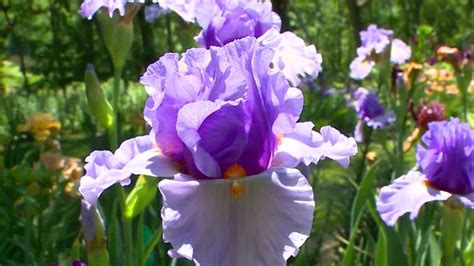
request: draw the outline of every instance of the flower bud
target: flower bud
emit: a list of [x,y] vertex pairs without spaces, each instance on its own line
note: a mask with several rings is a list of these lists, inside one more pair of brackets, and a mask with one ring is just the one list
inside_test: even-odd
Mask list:
[[113,110],[110,104],[106,98],[103,92],[96,74],[92,64],[89,64],[86,69],[85,78],[86,91],[87,101],[91,112],[98,122],[100,124],[106,128],[110,128],[113,124]]
[[81,205],[81,214],[79,219],[81,223],[87,250],[88,260],[89,265],[109,265],[109,258],[106,243],[107,241],[105,233],[105,228],[103,220],[99,211],[96,207],[82,200]]
[[130,19],[123,19],[116,16],[110,17],[105,14],[99,13],[97,16],[99,23],[104,39],[105,44],[111,56],[115,69],[122,69],[124,65],[125,61],[133,42],[133,21]]

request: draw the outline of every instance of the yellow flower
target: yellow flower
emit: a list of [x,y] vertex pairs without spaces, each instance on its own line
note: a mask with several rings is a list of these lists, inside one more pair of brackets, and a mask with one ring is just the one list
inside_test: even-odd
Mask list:
[[33,133],[36,141],[42,142],[46,140],[50,136],[52,132],[57,132],[61,127],[60,122],[54,120],[53,116],[49,113],[41,112],[34,112],[29,115],[24,124],[20,124],[17,128],[18,131],[23,132],[29,132]]
[[403,71],[403,78],[405,83],[407,87],[410,87],[412,83],[412,81],[418,77],[419,72],[423,69],[423,65],[420,64],[415,62],[410,62],[401,66],[401,70]]
[[366,158],[369,162],[374,162],[377,158],[377,153],[374,151],[369,151],[368,153],[367,151]]
[[436,91],[439,92],[445,91],[449,94],[459,94],[459,89],[455,82],[454,73],[453,68],[449,65],[443,65],[441,66],[437,65],[433,66],[425,65],[422,73],[420,77],[420,82],[425,82],[427,86],[425,92],[429,95]]
[[439,55],[442,56],[455,55],[459,53],[459,49],[454,47],[442,46],[438,48],[436,52],[438,56]]

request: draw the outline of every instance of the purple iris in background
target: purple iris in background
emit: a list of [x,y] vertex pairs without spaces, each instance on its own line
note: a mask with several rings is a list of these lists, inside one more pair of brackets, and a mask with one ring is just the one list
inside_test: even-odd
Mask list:
[[115,11],[115,10],[119,10],[120,16],[125,16],[125,11],[126,3],[144,3],[144,0],[131,0],[133,1],[127,0],[84,0],[81,5],[79,12],[82,17],[86,18],[91,19],[96,12],[103,7],[107,9],[109,16],[112,17]]
[[352,94],[355,100],[354,105],[357,115],[360,120],[355,129],[354,136],[357,141],[362,141],[363,137],[363,132],[362,128],[364,124],[374,129],[382,129],[394,123],[395,117],[392,112],[387,112],[384,107],[380,102],[378,97],[375,92],[367,90],[367,89],[360,87]]
[[394,64],[404,64],[411,56],[411,49],[409,46],[399,39],[392,39],[393,31],[387,29],[379,28],[374,24],[368,26],[367,31],[361,31],[360,34],[361,46],[357,50],[357,57],[350,63],[350,77],[357,80],[361,80],[367,77],[371,72],[375,65],[383,56],[387,47],[390,46],[390,62]]
[[395,64],[402,64],[409,60],[411,56],[411,47],[399,39],[395,39],[392,41],[391,48],[390,57],[390,61]]
[[364,47],[374,51],[375,53],[379,54],[383,52],[384,50],[390,43],[391,38],[394,31],[381,28],[378,28],[376,24],[372,24],[368,26],[367,31],[361,31],[360,33],[361,47]]
[[467,123],[462,123],[456,118],[452,118],[448,121],[433,122],[428,125],[429,129],[422,137],[422,144],[418,145],[416,157],[419,170],[413,170],[395,180],[392,184],[381,189],[377,202],[377,209],[383,220],[392,227],[400,217],[409,211],[411,220],[417,217],[420,207],[427,202],[447,200],[451,196],[457,197],[466,207],[474,209],[474,132]]
[[271,62],[273,66],[277,71],[281,71],[291,84],[297,86],[301,81],[300,76],[308,76],[316,78],[319,73],[322,69],[322,56],[318,54],[314,45],[306,46],[303,40],[291,32],[280,33],[281,20],[275,12],[272,12],[272,5],[270,1],[261,1],[263,2],[249,0],[245,1],[200,1],[192,0],[179,2],[178,1],[159,0],[160,5],[175,11],[187,21],[196,21],[203,30],[196,38],[201,47],[222,46],[232,41],[246,37],[256,37],[263,44],[270,47],[274,50],[274,57]]
[[159,4],[152,4],[150,5],[146,5],[144,9],[145,16],[145,20],[149,23],[152,23],[160,17],[170,12],[168,9],[166,9],[162,8]]
[[278,15],[272,11],[272,6],[271,2],[245,2],[237,5],[222,4],[218,3],[215,5],[209,5],[208,13],[205,17],[199,16],[197,17],[199,25],[203,28],[200,34],[195,38],[202,47],[209,48],[212,46],[222,46],[229,42],[249,36],[258,38],[271,28],[275,28],[279,33],[281,25],[281,21]]
[[95,151],[87,159],[86,176],[81,179],[80,190],[86,201],[95,204],[101,192],[115,183],[128,184],[130,174],[144,174],[162,177],[175,177],[160,181],[159,189],[163,197],[163,239],[174,247],[169,253],[172,257],[184,257],[202,265],[285,265],[288,258],[297,254],[300,247],[310,234],[315,204],[311,185],[295,167],[300,163],[308,165],[326,157],[333,159],[345,167],[349,164],[349,157],[358,152],[355,140],[344,136],[335,129],[327,126],[316,132],[311,122],[297,122],[303,107],[303,96],[300,90],[290,87],[282,74],[269,68],[274,54],[273,50],[261,44],[254,38],[247,37],[220,47],[190,49],[181,56],[169,52],[149,67],[141,79],[149,96],[144,110],[145,119],[152,129],[150,135],[138,137],[124,142],[114,154],[107,151]]

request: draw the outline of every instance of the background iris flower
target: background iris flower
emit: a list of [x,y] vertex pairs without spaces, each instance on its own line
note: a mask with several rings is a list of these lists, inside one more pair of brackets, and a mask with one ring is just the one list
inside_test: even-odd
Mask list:
[[350,64],[350,77],[357,80],[361,80],[367,77],[371,72],[376,63],[382,60],[387,47],[390,46],[390,62],[393,64],[402,64],[411,58],[411,47],[399,39],[392,39],[393,31],[377,27],[374,23],[368,26],[367,31],[360,31],[360,37],[361,45],[357,50],[357,56]]
[[377,202],[377,209],[384,221],[389,225],[393,226],[400,216],[409,212],[411,219],[415,219],[422,205],[431,201],[443,201],[453,196],[458,198],[466,207],[474,209],[474,131],[470,129],[468,124],[462,123],[456,118],[452,118],[448,121],[433,122],[428,125],[429,129],[422,137],[423,145],[418,145],[417,152],[417,162],[419,170],[414,169],[395,180],[392,184],[381,189]]
[[322,56],[318,54],[314,45],[306,46],[303,40],[293,33],[289,31],[280,33],[281,25],[281,19],[276,13],[272,11],[272,5],[270,1],[257,2],[258,1],[217,1],[213,0],[207,1],[190,1],[178,2],[174,1],[160,0],[159,3],[162,7],[171,9],[179,14],[185,20],[191,22],[197,22],[202,29],[199,35],[194,37],[201,47],[222,46],[229,42],[246,37],[255,37],[263,44],[274,49],[274,56],[272,60],[273,67],[278,71],[282,71],[285,77],[290,81],[292,85],[297,86],[301,81],[300,76],[308,76],[316,78],[319,73],[322,69]]
[[354,105],[357,115],[360,120],[355,129],[354,135],[357,141],[362,141],[363,137],[363,132],[362,128],[364,124],[373,129],[382,129],[394,123],[395,121],[395,116],[393,112],[386,111],[384,106],[380,102],[378,97],[375,92],[366,89],[361,87],[356,90],[353,94],[355,100]]

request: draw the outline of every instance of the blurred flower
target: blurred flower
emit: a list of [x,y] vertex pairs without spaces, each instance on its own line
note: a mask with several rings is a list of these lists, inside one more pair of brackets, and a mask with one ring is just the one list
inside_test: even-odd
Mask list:
[[374,129],[381,129],[386,127],[394,123],[395,117],[392,112],[386,112],[384,106],[380,102],[376,94],[372,91],[368,91],[367,89],[360,87],[354,92],[353,97],[355,100],[354,106],[360,121],[356,127],[354,135],[356,136],[356,140],[360,142],[363,138],[362,133],[362,129],[363,123],[370,127]]
[[277,70],[281,71],[294,87],[299,85],[301,81],[300,76],[309,76],[315,79],[322,69],[322,56],[317,51],[314,45],[306,46],[303,40],[291,32],[280,33],[281,23],[281,18],[273,11],[271,1],[212,1],[204,3],[193,3],[197,1],[184,1],[187,3],[171,3],[174,1],[160,0],[160,5],[175,11],[188,21],[195,21],[201,26],[202,30],[196,38],[201,47],[209,48],[212,46],[222,46],[230,42],[246,37],[255,37],[263,44],[274,50],[274,56],[271,62],[272,66]]
[[375,51],[375,53],[382,53],[386,46],[390,44],[390,40],[394,31],[381,28],[378,28],[376,24],[372,24],[368,26],[367,31],[361,31],[360,34],[361,46]]
[[474,131],[470,129],[468,124],[462,123],[456,118],[452,118],[448,121],[433,122],[428,125],[429,129],[422,137],[423,145],[418,145],[417,152],[417,161],[420,171],[415,169],[395,180],[392,184],[381,189],[377,202],[377,209],[383,220],[392,227],[400,217],[409,211],[411,220],[416,217],[422,205],[431,201],[446,200],[452,196],[457,197],[466,207],[474,209],[474,165]]
[[445,107],[443,104],[433,101],[433,102],[423,105],[418,108],[416,112],[416,116],[417,126],[422,129],[426,129],[429,123],[436,121],[441,121],[445,120]]
[[366,159],[370,162],[374,162],[377,158],[377,153],[374,151],[368,151],[366,154]]
[[351,62],[350,67],[350,77],[357,80],[361,80],[367,77],[370,73],[375,65],[375,61],[371,61],[364,57],[357,57]]
[[83,167],[82,162],[79,158],[75,158],[62,155],[60,152],[54,152],[48,151],[40,153],[40,160],[48,170],[54,173],[60,170],[60,177],[68,182],[67,183],[64,191],[68,193],[72,196],[78,196],[79,179],[83,174]]
[[296,86],[300,84],[301,80],[299,76],[305,74],[306,78],[311,77],[317,77],[322,70],[322,56],[318,54],[314,45],[306,46],[303,40],[291,32],[280,33],[275,29],[270,29],[260,38],[260,42],[265,46],[272,48],[275,53],[271,62],[272,68],[283,73],[284,76],[290,81],[292,85]]
[[[110,17],[112,17],[115,11],[118,10],[121,17],[122,16],[129,17],[130,20],[137,11],[141,5],[133,3],[134,2],[143,4],[144,0],[129,1],[121,0],[83,0],[82,4],[81,4],[79,12],[81,16],[88,19],[92,19],[93,16],[99,9],[104,8],[104,12],[107,12]],[[126,12],[127,3],[132,7],[130,11]]]
[[413,145],[418,138],[419,138],[421,131],[419,127],[416,127],[413,131],[410,136],[409,135],[405,141],[404,140],[403,146],[403,150],[404,152],[408,152],[413,146]]
[[300,90],[290,87],[282,74],[270,68],[274,50],[260,44],[255,38],[249,37],[218,47],[191,49],[182,55],[167,53],[149,67],[141,79],[149,96],[144,111],[145,119],[152,128],[151,134],[125,141],[114,154],[108,151],[94,151],[86,160],[86,176],[82,178],[80,190],[86,201],[94,205],[102,191],[115,183],[128,184],[131,173],[174,178],[162,180],[158,186],[163,198],[163,239],[174,247],[169,253],[172,257],[184,257],[202,265],[283,265],[290,256],[295,256],[310,233],[315,205],[312,188],[306,179],[295,167],[301,162],[305,164],[316,163],[324,157],[332,158],[345,167],[349,164],[349,158],[357,152],[355,140],[344,136],[335,129],[327,126],[317,132],[312,130],[314,124],[307,122],[297,122],[303,107],[303,95]]
[[439,46],[436,51],[437,55],[442,56],[458,55],[459,53],[459,49],[454,47],[455,48],[451,47],[445,46]]
[[145,16],[145,20],[149,23],[152,23],[160,17],[170,12],[168,9],[166,9],[162,8],[159,4],[152,4],[150,5],[146,5],[144,9]]
[[407,87],[410,88],[413,82],[413,80],[417,79],[420,72],[423,68],[423,65],[415,62],[410,62],[401,66],[401,70],[403,71],[403,80],[404,80]]
[[[71,264],[71,266],[88,266],[85,263],[77,259],[74,259]],[[54,263],[50,264],[50,266],[60,266],[60,264],[58,263]]]
[[402,64],[406,62],[411,56],[411,48],[405,43],[399,39],[394,39],[392,42],[391,46],[390,59],[391,62],[397,64]]
[[60,122],[54,120],[53,116],[49,113],[39,112],[34,112],[29,115],[26,120],[24,124],[18,125],[17,130],[21,132],[31,132],[34,136],[35,140],[41,142],[46,141],[50,135],[57,132],[61,127]]
[[452,67],[448,64],[443,64],[436,64],[432,66],[426,65],[425,64],[424,69],[420,77],[420,81],[426,83],[427,87],[426,86],[425,92],[430,95],[434,92],[445,92],[449,94],[459,94],[459,89],[455,81],[454,71]]
[[[171,10],[177,13],[183,19],[188,22],[194,22],[196,19],[196,14],[199,12],[196,12],[196,8],[205,7],[209,8],[209,6],[212,2],[205,3],[203,2],[199,2],[195,0],[183,0],[179,1],[173,0],[157,0],[158,3],[162,8]],[[203,15],[207,14],[203,11]]]
[[72,261],[72,266],[86,266],[86,263],[83,262],[79,260],[75,259]]
[[200,34],[195,38],[202,47],[209,48],[212,46],[222,46],[232,41],[248,36],[258,38],[271,28],[275,28],[279,33],[280,29],[281,21],[278,15],[272,11],[272,6],[271,2],[240,2],[239,5],[232,6],[221,4],[213,5],[209,13],[205,14],[206,18],[197,17],[198,22],[203,29]]
[[360,31],[361,45],[357,50],[357,57],[350,63],[350,77],[357,80],[361,80],[367,77],[371,72],[376,63],[384,60],[386,47],[388,47],[391,43],[390,56],[390,62],[396,64],[404,64],[411,56],[411,47],[399,39],[392,39],[393,31],[379,28],[374,24],[370,24],[366,31]]

